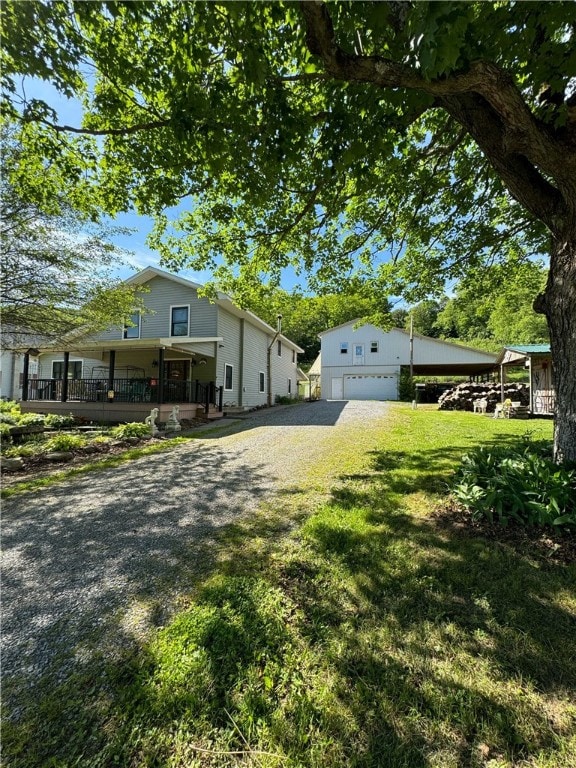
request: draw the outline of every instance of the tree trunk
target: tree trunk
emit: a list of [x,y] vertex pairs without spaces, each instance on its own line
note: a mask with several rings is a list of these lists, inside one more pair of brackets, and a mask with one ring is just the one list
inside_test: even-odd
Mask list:
[[556,408],[554,430],[554,458],[559,463],[576,465],[576,228],[573,228],[569,236],[552,236],[550,271],[544,294],[538,297],[534,306],[535,310],[545,314],[549,328],[554,380],[556,395]]

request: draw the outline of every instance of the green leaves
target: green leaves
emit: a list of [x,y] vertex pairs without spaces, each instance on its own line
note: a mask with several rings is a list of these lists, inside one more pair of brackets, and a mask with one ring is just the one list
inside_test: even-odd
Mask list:
[[511,521],[521,525],[567,527],[571,530],[576,524],[576,470],[565,469],[554,464],[548,456],[548,446],[528,444],[524,447],[481,447],[465,455],[457,472],[452,490],[454,497],[472,512],[472,516],[507,525]]

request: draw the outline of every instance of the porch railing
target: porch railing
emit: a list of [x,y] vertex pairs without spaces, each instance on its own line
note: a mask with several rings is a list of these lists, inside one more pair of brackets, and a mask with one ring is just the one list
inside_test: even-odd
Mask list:
[[[130,403],[135,402],[158,403],[159,389],[159,379],[114,379],[112,390],[109,390],[109,383],[107,379],[82,378],[83,379],[68,379],[66,401],[93,402],[111,402]],[[215,382],[186,381],[169,379],[164,381],[160,401],[161,403],[198,403],[203,405],[207,414],[211,405],[222,411],[223,387],[216,387]],[[28,400],[62,401],[64,379],[31,379],[28,383]]]

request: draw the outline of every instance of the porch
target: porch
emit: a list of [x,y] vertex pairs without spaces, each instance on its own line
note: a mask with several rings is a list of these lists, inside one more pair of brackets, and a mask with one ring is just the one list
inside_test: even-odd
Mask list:
[[215,358],[208,353],[216,346],[203,339],[196,339],[194,344],[174,343],[156,346],[154,342],[138,340],[119,350],[103,348],[110,343],[91,343],[73,350],[81,355],[75,360],[67,349],[60,354],[47,350],[43,352],[40,364],[35,366],[38,371],[29,376],[30,349],[24,356],[24,368],[22,392],[22,410],[49,413],[72,413],[81,417],[102,422],[112,422],[144,419],[153,407],[160,408],[159,421],[165,420],[174,405],[178,404],[182,419],[211,418],[222,415],[223,387],[216,384]]
[[152,407],[159,408],[158,422],[166,421],[173,405],[178,404],[180,419],[213,418],[222,416],[223,387],[216,387],[215,382],[185,381],[179,379],[125,378],[108,380],[99,378],[83,378],[79,379],[32,379],[28,381],[27,396],[21,403],[22,412],[62,413],[67,414],[71,412],[80,417],[101,422],[132,421],[141,421],[149,415]]

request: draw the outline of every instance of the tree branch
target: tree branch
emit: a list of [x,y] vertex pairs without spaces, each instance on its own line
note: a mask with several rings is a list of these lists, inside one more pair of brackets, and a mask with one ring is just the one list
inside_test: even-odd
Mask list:
[[[302,0],[301,9],[306,25],[306,42],[311,53],[321,57],[328,73],[334,78],[346,81],[365,82],[381,88],[404,88],[432,95],[445,108],[450,104],[450,114],[468,130],[484,152],[492,152],[488,159],[499,172],[505,168],[504,181],[513,195],[522,202],[527,198],[520,190],[525,183],[535,184],[528,208],[554,230],[560,206],[566,211],[566,200],[576,198],[576,158],[569,148],[571,137],[564,139],[553,135],[552,129],[533,115],[510,75],[492,62],[478,61],[472,63],[467,71],[428,81],[413,67],[379,56],[361,56],[347,52],[339,46],[327,5],[319,0]],[[484,121],[471,120],[470,107],[472,103],[483,112]],[[485,127],[491,135],[488,141],[482,141],[482,131]],[[498,127],[496,131],[488,126],[487,117]],[[554,179],[559,189],[548,182],[546,177]],[[476,128],[473,134],[470,129],[472,122]],[[466,112],[466,121],[461,120]]]

